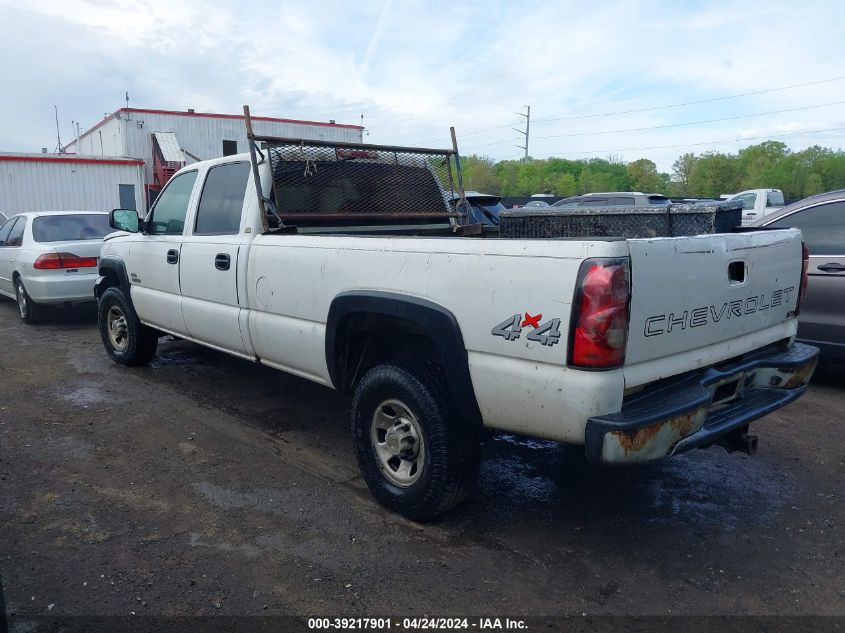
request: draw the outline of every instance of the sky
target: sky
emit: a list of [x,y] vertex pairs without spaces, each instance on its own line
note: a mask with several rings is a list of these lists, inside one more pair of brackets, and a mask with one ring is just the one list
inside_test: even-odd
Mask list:
[[58,106],[62,142],[71,141],[74,120],[85,130],[122,105],[128,90],[131,107],[237,113],[248,103],[253,114],[359,124],[364,114],[365,142],[436,147],[450,146],[449,126],[456,126],[461,154],[480,154],[498,160],[522,157],[524,106],[531,105],[530,155],[536,157],[651,159],[666,173],[679,153],[714,151],[731,152],[772,137],[797,150],[816,144],[837,148],[845,147],[845,3],[837,0],[692,2],[688,1],[550,1],[494,2],[422,0],[271,2],[260,0],[239,3],[210,0],[39,0],[30,4],[0,0],[0,82],[2,86],[0,151],[51,151],[57,146],[54,105]]

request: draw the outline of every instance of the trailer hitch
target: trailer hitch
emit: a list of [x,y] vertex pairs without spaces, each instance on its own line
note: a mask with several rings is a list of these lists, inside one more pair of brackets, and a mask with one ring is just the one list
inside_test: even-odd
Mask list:
[[740,451],[750,455],[756,454],[758,443],[758,436],[748,434],[749,425],[745,425],[726,434],[717,439],[716,443],[721,446],[729,453]]

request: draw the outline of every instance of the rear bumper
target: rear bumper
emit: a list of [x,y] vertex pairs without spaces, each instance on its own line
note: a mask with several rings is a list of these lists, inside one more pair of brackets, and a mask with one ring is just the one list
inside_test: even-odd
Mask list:
[[98,277],[95,271],[93,274],[68,273],[38,276],[24,276],[23,280],[27,293],[35,303],[58,303],[95,301],[94,290],[94,285]]
[[752,421],[776,410],[795,400],[803,394],[817,364],[819,349],[796,342],[793,346],[762,350],[733,363],[692,373],[673,381],[658,384],[626,399],[619,413],[590,418],[586,426],[585,447],[587,458],[594,463],[610,464],[639,463],[710,445],[728,433],[742,429]]

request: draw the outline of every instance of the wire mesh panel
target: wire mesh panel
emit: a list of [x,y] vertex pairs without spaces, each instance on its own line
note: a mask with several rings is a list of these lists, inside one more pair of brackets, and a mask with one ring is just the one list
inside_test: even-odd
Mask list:
[[401,221],[408,224],[444,221],[460,216],[452,205],[456,186],[453,177],[453,154],[449,151],[278,139],[267,138],[266,142],[273,174],[273,203],[278,217],[287,224],[304,225],[327,222],[349,224]]
[[500,212],[500,229],[502,237],[519,238],[592,237],[619,237],[629,239],[686,236],[730,232],[741,223],[742,206],[734,202],[722,203],[682,205],[678,204],[656,207],[587,207],[552,209],[513,210]]

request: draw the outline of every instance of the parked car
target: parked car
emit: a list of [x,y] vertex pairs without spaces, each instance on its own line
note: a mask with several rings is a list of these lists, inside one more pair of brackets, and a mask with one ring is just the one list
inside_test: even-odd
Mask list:
[[[159,335],[167,333],[352,394],[351,410],[353,443],[364,480],[380,503],[415,520],[426,519],[456,506],[469,494],[479,470],[482,427],[583,445],[588,460],[604,464],[639,463],[718,443],[731,450],[753,451],[756,438],[747,435],[748,423],[799,398],[812,374],[819,350],[792,342],[803,281],[801,234],[795,229],[641,240],[592,237],[583,240],[501,239],[456,236],[453,225],[410,234],[382,225],[373,233],[368,214],[337,213],[348,198],[367,210],[367,195],[396,195],[398,200],[427,200],[426,216],[438,211],[432,201],[448,199],[429,169],[434,160],[396,162],[414,150],[379,155],[379,146],[365,146],[340,162],[328,141],[306,150],[283,139],[255,138],[279,148],[261,160],[242,154],[191,164],[173,176],[144,219],[131,209],[112,211],[112,227],[123,232],[105,238],[96,289],[101,337],[108,356],[121,365],[147,364],[155,354]],[[275,217],[289,226],[274,231],[262,209],[269,197]],[[405,185],[399,192],[393,183],[400,171]]]
[[779,210],[784,207],[784,197],[782,191],[778,189],[756,189],[743,191],[733,195],[721,196],[722,199],[729,201],[738,201],[743,203],[743,214],[742,225],[748,225]]
[[592,193],[561,199],[550,206],[558,208],[577,207],[622,206],[639,206],[646,207],[658,205],[668,205],[672,203],[669,197],[661,194],[646,194],[639,192],[610,192],[606,193]]
[[782,228],[794,227],[802,230],[804,241],[809,251],[808,275],[809,279],[808,295],[801,305],[797,338],[820,348],[824,358],[845,360],[845,189],[806,198],[781,209],[750,225],[754,227]]
[[538,200],[534,200],[525,204],[522,208],[526,209],[537,208],[547,208],[550,206],[547,202]]
[[108,213],[83,211],[61,211],[57,212],[28,212],[15,215],[0,228],[0,294],[17,300],[21,320],[31,324],[42,318],[42,304],[62,304],[94,301],[93,288],[98,275],[98,263],[103,237],[110,232]]
[[[498,226],[499,222],[499,212],[506,209],[501,202],[501,197],[474,191],[465,191],[465,197],[471,208],[471,223],[478,223],[490,226]],[[457,200],[459,196],[455,194],[453,201]]]

